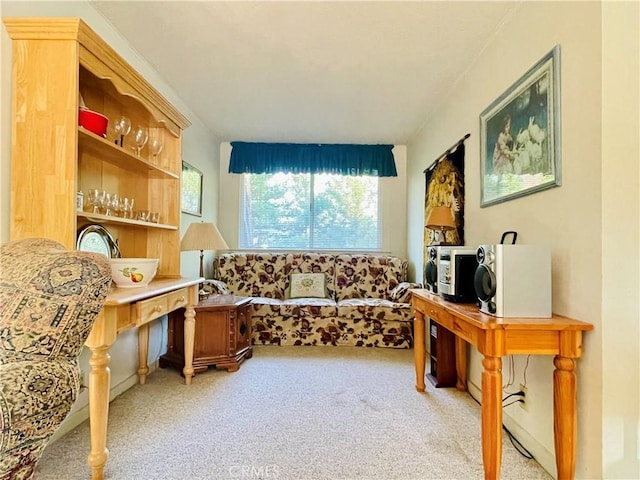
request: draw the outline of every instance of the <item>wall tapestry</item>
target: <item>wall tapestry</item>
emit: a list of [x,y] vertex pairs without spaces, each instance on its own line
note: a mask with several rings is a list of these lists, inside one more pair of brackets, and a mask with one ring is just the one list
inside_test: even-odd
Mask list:
[[451,148],[438,160],[424,171],[426,179],[425,208],[424,219],[424,260],[427,261],[427,246],[436,242],[440,232],[426,227],[427,221],[432,209],[437,206],[445,206],[450,208],[455,222],[456,228],[445,232],[444,242],[450,245],[464,245],[464,165],[465,149],[463,141],[470,135],[467,135]]

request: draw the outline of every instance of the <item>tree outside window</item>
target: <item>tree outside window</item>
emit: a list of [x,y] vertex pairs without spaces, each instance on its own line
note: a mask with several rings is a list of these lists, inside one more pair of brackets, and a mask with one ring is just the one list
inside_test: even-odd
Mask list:
[[378,177],[322,174],[279,174],[245,174],[241,211],[240,234],[240,247],[250,249],[378,250],[380,246],[380,224],[378,202]]

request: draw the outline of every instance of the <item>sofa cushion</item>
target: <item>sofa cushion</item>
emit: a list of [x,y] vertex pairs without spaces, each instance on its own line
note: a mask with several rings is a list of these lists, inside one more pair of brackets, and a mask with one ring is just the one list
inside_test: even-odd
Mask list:
[[336,302],[330,299],[320,298],[307,298],[280,300],[262,297],[255,297],[252,302],[253,316],[267,317],[271,316],[294,317],[301,316],[335,317],[337,313],[337,307]]
[[265,297],[254,297],[252,301],[251,307],[253,311],[253,316],[268,316],[279,315],[280,307],[284,300]]
[[337,307],[337,313],[339,318],[358,319],[375,319],[382,322],[395,321],[403,321],[410,322],[414,316],[412,310],[408,304],[400,303],[396,303],[389,300],[368,298],[370,299],[348,299],[339,301]]
[[337,255],[335,260],[337,301],[352,298],[366,298],[389,299],[392,290],[406,279],[407,261],[397,257],[368,255]]
[[259,316],[263,317],[274,316],[290,317],[305,316],[335,317],[337,313],[337,307],[336,302],[330,299],[318,298],[307,298],[280,300],[262,297],[255,297],[252,302],[253,317]]
[[288,273],[286,271],[287,256],[279,253],[244,253],[235,252],[218,255],[215,260],[214,271],[217,279],[226,283],[229,291],[237,295],[255,297],[266,297],[278,299],[284,299]]
[[335,301],[331,299],[321,298],[300,298],[296,299],[289,299],[284,301],[280,308],[280,312],[282,316],[317,317],[321,317],[325,318],[329,317],[334,318],[337,314],[337,306]]

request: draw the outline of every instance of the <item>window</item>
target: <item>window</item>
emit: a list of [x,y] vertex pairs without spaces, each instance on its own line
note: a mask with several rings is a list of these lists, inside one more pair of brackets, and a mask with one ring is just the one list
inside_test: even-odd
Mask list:
[[331,249],[348,250],[379,250],[381,237],[378,201],[378,176],[348,176],[329,174],[301,174],[278,173],[274,174],[243,174],[243,192],[240,209],[240,248],[257,249],[327,250]]

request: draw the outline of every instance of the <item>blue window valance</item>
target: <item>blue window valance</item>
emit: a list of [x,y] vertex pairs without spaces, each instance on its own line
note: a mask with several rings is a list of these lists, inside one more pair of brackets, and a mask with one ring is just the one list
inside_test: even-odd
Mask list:
[[393,145],[326,144],[261,143],[247,142],[231,142],[232,148],[229,169],[229,173],[263,173],[270,174],[283,172],[288,173],[323,173],[349,175],[357,176],[362,175],[383,177],[398,176],[392,151]]

